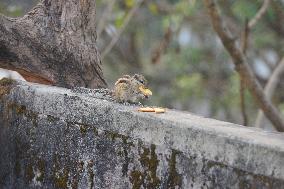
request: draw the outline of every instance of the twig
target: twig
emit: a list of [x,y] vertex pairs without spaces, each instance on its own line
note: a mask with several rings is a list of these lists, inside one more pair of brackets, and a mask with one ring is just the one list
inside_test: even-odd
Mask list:
[[269,6],[271,0],[264,0],[262,5],[258,12],[256,14],[250,21],[246,20],[245,24],[245,28],[242,34],[242,38],[241,36],[242,42],[242,50],[245,55],[247,49],[248,43],[248,39],[250,31],[257,23],[260,20],[267,10]]
[[[284,58],[283,56],[280,62],[274,70],[267,83],[265,87],[264,92],[267,97],[271,99],[274,93],[279,80],[282,73],[284,73]],[[264,118],[264,114],[262,110],[259,110],[257,116],[255,123],[255,127],[260,127],[261,129]]]
[[143,1],[144,0],[137,0],[137,2],[132,8],[129,12],[124,20],[124,21],[121,27],[118,31],[116,35],[115,34],[111,41],[108,45],[103,51],[101,55],[101,59],[103,60],[105,56],[109,53],[118,40],[120,36],[128,24],[130,20],[133,16],[134,14],[140,6]]
[[256,24],[261,18],[265,13],[268,7],[269,7],[270,1],[271,0],[264,0],[264,1],[261,8],[259,10],[253,18],[249,21],[248,26],[250,30],[255,24],[256,26]]
[[[241,47],[243,54],[246,54],[247,49],[248,45],[248,39],[250,31],[257,23],[265,13],[268,8],[270,1],[271,0],[264,0],[262,5],[261,7],[254,17],[249,21],[246,18],[244,30],[242,33],[241,40]],[[248,124],[248,117],[246,113],[245,94],[244,95],[245,89],[244,82],[241,78],[240,80],[240,102],[241,110],[243,118],[243,124],[246,125]]]
[[247,62],[247,60],[242,51],[237,45],[234,38],[228,30],[226,25],[223,22],[216,4],[214,0],[204,0],[207,9],[214,29],[220,38],[227,51],[228,51],[235,65],[236,70],[244,81],[250,92],[253,96],[258,106],[263,110],[265,114],[275,127],[279,131],[284,131],[284,121],[280,113],[274,106],[271,102],[265,95],[261,86],[255,77],[252,71]]
[[152,54],[152,58],[151,59],[153,64],[155,64],[159,63],[162,53],[164,53],[166,49],[167,49],[172,38],[172,31],[170,27],[170,25],[166,30],[165,34],[164,34],[163,38],[160,43],[158,47],[155,49],[154,50]]
[[240,101],[241,111],[243,119],[243,125],[246,126],[248,125],[248,118],[246,110],[245,97],[245,86],[244,82],[240,77]]
[[[240,76],[240,103],[241,111],[243,119],[243,125],[247,126],[248,124],[248,117],[246,111],[245,94],[245,86],[244,82]],[[248,44],[248,38],[249,30],[248,23],[248,19],[246,19],[245,24],[244,31],[242,33],[242,37],[241,35],[242,42],[241,46],[243,54],[246,54],[246,52]]]
[[113,9],[113,6],[115,2],[115,0],[109,0],[108,4],[103,13],[98,24],[97,31],[97,38],[99,39],[101,34],[105,28],[105,24],[107,20],[111,14],[111,10]]
[[247,47],[248,45],[248,38],[250,29],[249,27],[249,23],[248,19],[246,19],[245,24],[244,31],[242,33],[241,40],[242,44],[241,47],[244,54],[246,54]]

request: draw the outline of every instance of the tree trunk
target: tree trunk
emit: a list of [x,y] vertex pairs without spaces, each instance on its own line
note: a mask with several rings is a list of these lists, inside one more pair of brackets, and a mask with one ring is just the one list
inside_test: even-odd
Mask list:
[[95,8],[95,0],[42,0],[38,5],[34,7],[32,11],[20,18],[10,18],[0,15],[0,67],[7,69],[18,71],[25,79],[29,81],[66,87],[70,87],[79,86],[91,88],[106,87],[106,83],[103,77],[102,71],[100,67],[101,63],[98,51],[96,47]]

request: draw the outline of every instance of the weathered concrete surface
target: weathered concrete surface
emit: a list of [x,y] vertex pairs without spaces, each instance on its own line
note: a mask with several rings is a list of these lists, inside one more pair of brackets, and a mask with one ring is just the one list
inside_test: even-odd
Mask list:
[[87,89],[73,90],[26,83],[20,83],[13,87],[5,87],[5,93],[0,91],[0,188],[284,188],[284,134],[273,133],[201,117],[184,112],[170,110],[164,114],[142,113],[137,111],[137,106],[126,106],[102,99],[104,95],[96,93]]

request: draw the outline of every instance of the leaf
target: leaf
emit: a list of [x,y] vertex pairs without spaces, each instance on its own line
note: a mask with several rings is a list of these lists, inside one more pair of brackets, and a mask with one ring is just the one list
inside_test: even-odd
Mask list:
[[184,75],[178,78],[176,82],[177,87],[178,85],[179,91],[183,91],[183,94],[180,95],[184,98],[187,97],[191,95],[197,96],[201,96],[202,94],[202,76],[199,74],[201,73],[193,73],[185,75]]
[[188,1],[181,1],[178,3],[177,3],[175,7],[177,15],[178,14],[185,15],[189,16],[194,14],[195,12],[199,10],[197,6],[197,4],[195,0],[190,0]]
[[162,27],[164,28],[168,28],[170,25],[170,16],[165,16],[162,20]]
[[253,3],[245,1],[236,1],[232,6],[232,10],[235,15],[239,18],[243,20],[247,18],[251,19],[255,15],[258,10],[258,9],[255,3]]
[[124,2],[127,7],[128,8],[132,8],[134,6],[135,2],[135,0],[124,0]]
[[121,11],[116,14],[115,25],[118,29],[119,28],[122,26],[124,20],[125,14],[125,12]]
[[283,103],[279,105],[279,108],[283,115],[284,113],[284,103]]
[[148,6],[148,8],[152,14],[157,15],[158,14],[158,10],[157,5],[153,3],[149,3]]

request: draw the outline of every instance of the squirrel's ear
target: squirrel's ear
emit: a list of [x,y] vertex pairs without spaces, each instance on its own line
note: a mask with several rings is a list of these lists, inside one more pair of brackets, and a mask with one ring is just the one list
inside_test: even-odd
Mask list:
[[129,75],[123,75],[122,78],[127,78],[128,79],[132,77]]
[[130,81],[126,78],[122,78],[118,79],[115,83],[115,85],[119,84],[120,83],[128,83]]
[[139,80],[140,79],[140,75],[138,74],[134,74],[133,78],[136,78],[134,79]]

